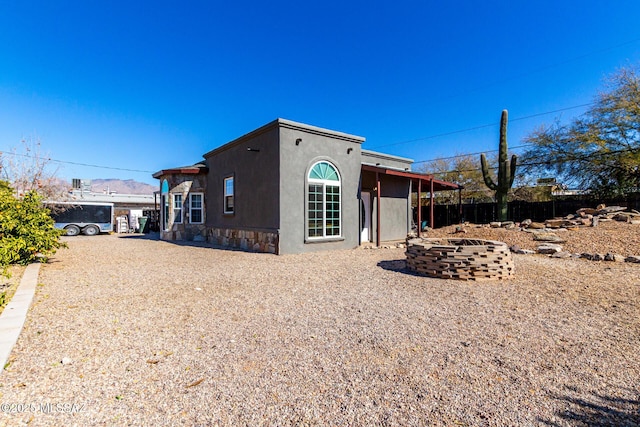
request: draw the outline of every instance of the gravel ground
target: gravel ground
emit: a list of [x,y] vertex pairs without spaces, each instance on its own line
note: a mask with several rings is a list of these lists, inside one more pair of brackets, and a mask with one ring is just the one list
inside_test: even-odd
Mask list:
[[[66,238],[70,248],[61,250],[40,272],[40,283],[27,322],[5,372],[0,375],[0,425],[232,425],[415,426],[640,425],[640,264],[551,259],[542,255],[515,256],[516,278],[506,282],[465,282],[434,279],[411,275],[404,268],[403,249],[353,250],[282,256],[221,250],[195,245],[178,245],[142,237],[111,236]],[[10,404],[31,404],[30,413],[16,413],[20,406]],[[40,404],[50,404],[51,413],[39,412]]]

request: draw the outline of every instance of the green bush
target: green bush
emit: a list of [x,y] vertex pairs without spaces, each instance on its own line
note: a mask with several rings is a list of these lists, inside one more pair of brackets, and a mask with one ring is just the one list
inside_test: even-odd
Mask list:
[[47,208],[43,206],[41,197],[34,191],[30,191],[21,198],[15,197],[14,192],[6,182],[0,182],[0,266],[2,274],[6,275],[7,266],[13,264],[27,264],[37,261],[44,261],[59,248],[65,245],[58,240],[65,231],[54,228],[54,222]]

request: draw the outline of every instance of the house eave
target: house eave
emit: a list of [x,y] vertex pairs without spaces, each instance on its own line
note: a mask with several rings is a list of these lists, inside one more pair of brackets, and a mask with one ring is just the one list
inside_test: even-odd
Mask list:
[[370,165],[370,164],[363,163],[361,167],[363,171],[367,171],[389,175],[403,177],[413,180],[431,183],[433,182],[435,191],[456,190],[463,188],[458,184],[436,179],[435,179],[433,175],[419,173],[393,168]]
[[166,175],[184,174],[185,175],[195,175],[201,173],[208,173],[208,167],[186,167],[184,168],[180,168],[164,169],[157,172],[152,175],[154,178],[159,179],[163,176]]

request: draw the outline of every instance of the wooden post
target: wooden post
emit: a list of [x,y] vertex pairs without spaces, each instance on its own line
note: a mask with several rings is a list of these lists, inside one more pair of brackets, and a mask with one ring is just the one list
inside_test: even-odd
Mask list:
[[417,206],[417,237],[421,237],[421,225],[422,219],[421,210],[422,212],[421,205],[422,181],[422,178],[418,179],[418,185]]
[[461,223],[463,222],[462,211],[462,201],[461,192],[462,188],[460,187],[458,188],[459,194],[459,200],[458,204],[459,210],[459,222]]
[[430,182],[430,225],[431,229],[434,229],[434,186],[433,177],[431,177]]
[[376,196],[377,200],[376,225],[377,229],[376,242],[376,246],[380,247],[381,239],[381,213],[380,208],[381,204],[380,197],[381,193],[380,182],[379,172],[376,172]]

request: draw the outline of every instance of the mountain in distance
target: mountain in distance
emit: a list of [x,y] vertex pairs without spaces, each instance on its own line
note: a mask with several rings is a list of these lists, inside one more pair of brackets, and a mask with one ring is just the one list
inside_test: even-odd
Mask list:
[[132,179],[123,180],[119,179],[91,179],[91,191],[95,193],[105,193],[130,194],[147,195],[152,194],[156,191],[159,191],[159,187],[149,184],[136,181]]

